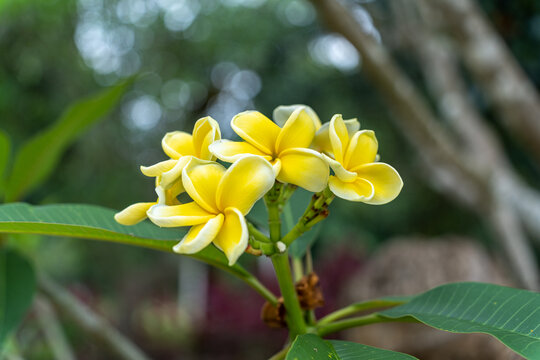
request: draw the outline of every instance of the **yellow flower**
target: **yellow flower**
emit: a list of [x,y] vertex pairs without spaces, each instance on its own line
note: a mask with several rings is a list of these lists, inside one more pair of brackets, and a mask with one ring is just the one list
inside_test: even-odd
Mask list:
[[165,190],[175,185],[180,179],[182,170],[187,164],[192,156],[200,159],[213,161],[216,158],[210,152],[208,148],[210,144],[221,138],[219,125],[215,120],[208,116],[200,119],[195,123],[192,135],[181,131],[170,132],[165,135],[162,140],[162,147],[164,151],[171,159],[163,161],[148,167],[141,166],[141,170],[144,175],[152,177],[160,177],[159,186]]
[[293,113],[293,112],[299,108],[303,108],[308,116],[310,117],[313,122],[315,126],[316,132],[321,126],[321,122],[318,116],[314,110],[310,107],[306,105],[300,104],[293,105],[281,105],[275,108],[273,112],[273,119],[275,123],[282,127],[284,126],[286,122],[290,117]]
[[261,113],[254,111],[246,111],[235,116],[231,122],[231,127],[245,142],[236,142],[225,140],[220,140],[211,144],[209,149],[220,160],[228,162],[234,162],[239,158],[247,154],[257,155],[269,161],[272,165],[278,181],[297,185],[313,192],[320,192],[326,187],[329,174],[328,166],[320,153],[308,148],[314,139],[317,125],[304,106],[296,106],[281,128]]
[[402,189],[403,183],[401,177],[395,169],[388,164],[376,162],[378,147],[378,143],[373,131],[369,130],[357,131],[351,136],[341,115],[334,115],[328,127],[328,140],[323,151],[329,155],[323,155],[334,172],[336,176],[330,176],[329,183],[330,190],[337,196],[350,201],[359,201],[376,205],[385,204],[395,199]]
[[148,167],[141,166],[141,170],[144,175],[152,177],[156,177],[156,192],[158,195],[158,200],[154,202],[144,202],[131,205],[115,215],[115,220],[121,224],[126,225],[133,225],[147,218],[146,214],[149,209],[156,204],[168,205],[175,205],[179,204],[177,196],[185,191],[180,178],[183,169],[191,159],[194,156],[203,160],[215,160],[215,157],[209,152],[208,147],[214,141],[220,139],[220,132],[219,125],[215,120],[210,117],[205,117],[198,120],[194,126],[193,135],[180,131],[170,132],[166,134],[162,140],[162,147],[164,151],[171,159],[163,161]]
[[174,252],[189,254],[198,252],[213,242],[227,256],[230,266],[234,264],[247,247],[249,238],[249,234],[246,221],[244,217],[250,210],[254,204],[258,200],[273,186],[275,179],[272,165],[261,157],[248,155],[240,158],[227,169],[217,163],[192,158],[187,166],[182,170],[182,181],[186,191],[194,202],[174,206],[158,205],[152,206],[147,213],[150,220],[159,226],[166,227],[192,226],[186,235],[174,248]]
[[156,180],[156,191],[158,194],[158,200],[154,202],[144,202],[132,204],[123,210],[117,213],[114,217],[117,222],[123,225],[134,225],[146,219],[147,217],[147,211],[153,206],[157,204],[170,205],[178,205],[179,203],[177,196],[184,191],[183,187],[181,182],[178,182],[168,189],[164,190],[159,187],[159,176]]

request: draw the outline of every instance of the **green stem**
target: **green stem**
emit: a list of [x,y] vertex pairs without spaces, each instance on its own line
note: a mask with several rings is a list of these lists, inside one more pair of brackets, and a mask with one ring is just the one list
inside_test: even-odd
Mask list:
[[243,279],[243,280],[257,292],[265,299],[270,303],[275,306],[277,306],[278,302],[278,300],[274,294],[254,277],[247,277]]
[[293,269],[294,277],[294,281],[297,282],[301,280],[304,274],[303,271],[303,266],[302,259],[294,256],[292,257]]
[[352,318],[323,325],[322,326],[318,325],[317,332],[319,336],[323,336],[351,328],[376,323],[390,322],[401,321],[398,319],[394,319],[383,317],[376,313],[368,315],[365,316]]
[[281,240],[288,247],[292,242],[319,222],[325,219],[328,215],[328,206],[335,197],[327,187],[325,190],[314,195],[310,203],[302,216],[297,223]]
[[306,333],[306,325],[304,320],[303,313],[300,307],[293,281],[287,252],[282,254],[277,254],[271,257],[280,289],[284,300],[284,304],[286,311],[286,318],[290,333],[290,338],[293,339],[298,335]]
[[254,237],[255,239],[256,240],[260,242],[270,243],[270,239],[256,228],[252,223],[248,222],[247,224],[250,235]]
[[283,184],[276,182],[273,188],[265,195],[264,200],[267,208],[268,214],[268,218],[270,238],[273,243],[280,241],[281,235],[280,203],[279,202],[280,194],[283,187]]
[[401,298],[377,299],[363,302],[355,303],[331,313],[320,319],[318,323],[320,326],[327,324],[362,311],[381,308],[386,307],[391,307],[403,304],[408,302],[407,297]]

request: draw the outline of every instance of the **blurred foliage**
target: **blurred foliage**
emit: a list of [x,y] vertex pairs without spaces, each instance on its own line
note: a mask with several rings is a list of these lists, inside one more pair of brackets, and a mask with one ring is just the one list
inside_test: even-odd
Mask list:
[[[334,113],[342,113],[345,118],[358,117],[362,127],[375,130],[379,141],[381,158],[398,169],[404,180],[404,190],[397,200],[383,208],[335,200],[329,219],[322,228],[315,255],[345,243],[352,252],[375,248],[379,243],[395,235],[459,233],[487,240],[484,228],[476,216],[455,205],[428,188],[413,153],[390,122],[385,104],[361,75],[361,59],[340,38],[327,34],[317,21],[315,11],[307,1],[249,0],[83,0],[25,1],[3,0],[0,7],[0,129],[10,135],[12,149],[19,149],[22,143],[53,123],[66,106],[87,95],[138,73],[146,74],[123,98],[117,109],[68,148],[58,167],[43,185],[23,200],[33,203],[71,202],[96,204],[119,209],[136,201],[155,198],[152,180],[141,175],[138,167],[166,159],[159,144],[166,131],[190,130],[197,119],[209,114],[219,121],[225,137],[233,136],[228,123],[234,113],[255,108],[270,116],[274,107],[281,104],[305,103],[313,107],[323,121],[328,121]],[[133,322],[129,312],[143,298],[164,294],[165,304],[174,293],[175,256],[115,245],[52,239],[39,245],[38,262],[61,278],[82,280],[98,293],[116,298],[107,314],[123,329],[129,329]],[[533,0],[514,2],[484,0],[482,5],[534,82],[540,83],[540,4]],[[390,17],[385,11],[389,0],[363,2],[374,16],[374,27],[380,29],[384,43],[384,28],[390,26]],[[414,79],[419,79],[414,59],[400,53],[399,61]],[[81,345],[81,353],[95,354],[97,350],[83,340],[81,335],[70,331],[71,340]],[[516,166],[526,170],[532,180],[539,174],[515,151]],[[137,313],[137,321],[147,324],[145,308]],[[162,350],[162,358],[172,358],[173,348]],[[265,334],[251,343],[255,347],[266,342]],[[0,171],[2,164],[5,145],[0,139]],[[471,94],[481,104],[482,98],[471,87]],[[249,259],[240,260],[253,268],[255,262]],[[506,138],[509,149],[516,146]]]

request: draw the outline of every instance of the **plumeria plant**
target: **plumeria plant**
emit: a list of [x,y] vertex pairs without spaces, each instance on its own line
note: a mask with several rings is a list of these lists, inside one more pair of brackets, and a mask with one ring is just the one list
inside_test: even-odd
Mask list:
[[[415,296],[383,298],[352,304],[318,319],[314,310],[325,302],[318,276],[314,271],[309,257],[291,256],[290,251],[300,237],[328,218],[333,198],[372,205],[383,205],[395,199],[402,190],[403,182],[399,174],[392,166],[379,161],[377,138],[372,130],[361,130],[357,119],[344,119],[338,113],[323,125],[313,109],[305,105],[277,106],[271,120],[258,111],[247,111],[234,116],[230,125],[242,141],[222,140],[218,122],[210,117],[201,118],[195,124],[192,134],[179,131],[166,133],[161,144],[167,159],[154,165],[140,168],[143,174],[155,180],[156,201],[136,203],[117,213],[95,206],[66,204],[39,206],[17,203],[0,205],[0,233],[30,233],[95,239],[145,247],[190,256],[234,275],[258,292],[266,301],[262,311],[262,319],[268,326],[286,328],[289,333],[288,341],[272,359],[357,359],[415,359],[409,355],[350,342],[323,339],[328,335],[350,328],[384,322],[419,322],[441,330],[459,333],[488,333],[527,359],[540,359],[540,295],[529,291],[481,283],[456,283],[444,285]],[[0,281],[1,289],[8,289],[0,294],[0,345],[23,316],[30,303],[32,292],[28,284],[35,280],[28,263],[16,253],[0,248]],[[238,262],[242,256],[270,257],[280,290],[279,296],[273,293]],[[284,226],[282,219],[290,212],[293,193],[299,188],[312,193],[311,200],[295,223]],[[262,198],[267,210],[267,227],[253,220],[249,213]],[[30,281],[16,281],[25,275]],[[291,259],[295,272],[291,272]]]
[[[485,326],[466,323],[465,329],[460,322],[443,324],[440,318],[459,298],[462,302],[467,296],[482,300],[482,295],[497,289],[496,295],[505,299],[504,293],[516,290],[484,284],[455,284],[435,289],[417,298],[386,298],[352,305],[317,320],[313,310],[324,302],[316,273],[307,273],[295,283],[290,264],[288,249],[295,240],[328,217],[330,205],[335,196],[345,200],[381,206],[395,199],[402,190],[403,182],[398,172],[390,165],[379,161],[377,138],[372,130],[361,130],[357,119],[344,120],[339,113],[324,125],[311,107],[303,105],[279,106],[274,111],[274,122],[258,111],[244,111],[232,118],[231,127],[242,141],[221,140],[218,122],[207,116],[197,121],[192,134],[176,132],[166,134],[162,142],[163,150],[171,159],[141,169],[144,174],[156,178],[157,202],[137,203],[116,214],[115,220],[124,225],[133,225],[147,218],[160,227],[189,227],[187,233],[172,249],[179,254],[195,254],[210,246],[214,246],[225,254],[229,266],[234,266],[242,254],[270,257],[282,296],[278,298],[258,283],[256,287],[267,300],[262,312],[263,319],[269,326],[287,327],[290,337],[284,348],[273,359],[329,359],[350,358],[358,359],[385,358],[407,359],[411,356],[345,342],[322,340],[322,336],[352,327],[387,321],[422,321],[444,330],[459,332],[489,332],[523,355],[540,358],[540,343],[525,339],[519,344],[490,326],[489,320],[500,319],[492,315],[494,311],[508,311],[494,301],[478,302],[482,307],[472,313],[479,324],[485,321]],[[282,214],[297,187],[313,193],[312,199],[294,227],[284,234],[281,222]],[[259,228],[246,218],[256,202],[263,197],[268,215],[268,228]],[[539,315],[532,317],[521,316],[516,328],[530,326],[529,335],[536,335],[540,327]],[[524,292],[534,305],[523,305],[526,309],[538,311],[540,305],[538,296]],[[379,308],[390,308],[385,311],[357,317],[351,315]],[[180,204],[176,197],[184,191],[192,201]],[[416,315],[414,310],[427,309],[428,305],[435,314]],[[461,315],[476,307],[474,302]],[[346,357],[352,349],[356,357]],[[301,262],[295,269],[305,268]],[[426,299],[436,302],[430,306]]]

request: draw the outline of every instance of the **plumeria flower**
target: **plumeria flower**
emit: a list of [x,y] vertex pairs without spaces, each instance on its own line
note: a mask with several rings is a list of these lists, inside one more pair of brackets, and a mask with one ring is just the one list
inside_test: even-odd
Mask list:
[[307,116],[309,116],[313,122],[315,126],[316,132],[321,126],[321,122],[318,116],[314,110],[310,107],[306,105],[300,104],[296,104],[294,105],[281,105],[277,107],[273,110],[273,120],[278,126],[283,127],[287,121],[293,113],[293,112],[299,108],[303,108],[305,111]]
[[165,205],[175,205],[180,204],[176,197],[185,191],[180,178],[182,170],[187,164],[193,156],[197,157],[203,160],[215,160],[215,158],[209,151],[207,146],[221,137],[219,125],[215,120],[210,117],[205,117],[200,119],[195,123],[192,135],[181,131],[170,132],[166,134],[162,140],[162,147],[164,151],[171,159],[163,161],[152,166],[147,167],[141,166],[141,170],[144,175],[152,177],[156,177],[156,191],[158,195],[158,200],[154,202],[144,202],[133,204],[115,215],[115,220],[121,224],[126,225],[134,225],[147,218],[147,211],[153,206],[158,204]]
[[183,168],[187,165],[192,156],[204,160],[212,161],[216,159],[208,149],[210,144],[221,138],[219,124],[215,120],[208,116],[200,119],[194,124],[193,134],[180,131],[170,132],[165,135],[162,140],[162,147],[164,152],[171,158],[148,167],[141,166],[141,171],[147,176],[154,177],[161,176],[159,187],[165,190],[175,185],[180,179]]
[[272,166],[268,161],[258,156],[245,156],[240,158],[227,169],[218,163],[200,160],[196,158],[192,158],[182,172],[182,180],[184,188],[193,201],[189,203],[172,206],[156,205],[151,207],[147,215],[157,226],[168,227],[191,226],[191,228],[182,240],[174,247],[174,251],[179,253],[190,254],[198,252],[213,242],[218,248],[224,252],[229,261],[229,265],[233,265],[248,246],[249,234],[245,217],[252,207],[274,184],[275,178]]
[[401,177],[395,169],[386,163],[376,162],[378,147],[378,143],[373,131],[369,130],[356,131],[351,137],[346,124],[339,113],[332,118],[328,127],[328,141],[324,150],[327,155],[323,155],[330,166],[333,170],[335,175],[330,176],[329,185],[330,190],[337,196],[350,201],[358,201],[376,205],[385,204],[395,199],[402,189],[403,183]]
[[295,109],[281,127],[259,112],[255,111],[246,111],[235,116],[231,122],[231,127],[244,141],[238,142],[223,140],[219,140],[211,144],[209,149],[219,159],[226,162],[233,162],[247,154],[257,155],[269,161],[272,165],[278,181],[297,185],[313,192],[322,191],[327,185],[329,173],[328,166],[320,153],[308,148],[314,139],[316,128],[316,124],[308,114],[305,107],[301,106]]
[[147,211],[153,206],[158,204],[167,205],[176,205],[180,204],[177,198],[178,195],[184,191],[181,182],[178,182],[168,189],[164,190],[159,187],[160,177],[156,177],[156,190],[158,194],[158,200],[154,202],[144,202],[132,204],[123,210],[117,213],[114,217],[117,222],[123,225],[134,225],[146,219],[147,217]]

